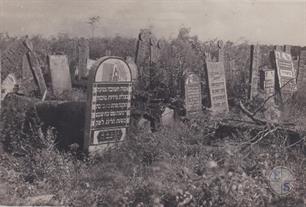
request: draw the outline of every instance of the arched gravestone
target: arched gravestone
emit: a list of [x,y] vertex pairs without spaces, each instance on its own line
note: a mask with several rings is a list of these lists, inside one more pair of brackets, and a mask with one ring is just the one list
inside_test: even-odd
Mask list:
[[115,143],[123,141],[126,135],[130,120],[131,92],[132,94],[132,78],[131,71],[127,63],[123,59],[116,57],[102,57],[92,67],[89,75],[88,84],[85,130],[84,149],[89,152],[95,152],[102,151]]
[[202,111],[202,105],[201,90],[201,86],[200,79],[197,75],[193,73],[190,73],[186,75],[185,82],[185,102],[186,114],[187,116],[191,116],[197,114]]

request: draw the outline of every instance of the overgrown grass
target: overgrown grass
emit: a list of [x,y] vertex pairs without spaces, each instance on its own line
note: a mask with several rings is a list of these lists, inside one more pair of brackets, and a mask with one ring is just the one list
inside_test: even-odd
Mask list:
[[48,194],[54,195],[53,199],[43,204],[56,205],[87,206],[225,206],[264,206],[279,198],[270,192],[266,176],[275,165],[282,165],[290,167],[298,180],[295,192],[288,197],[296,200],[303,198],[305,178],[305,165],[303,156],[299,151],[286,148],[279,143],[285,140],[287,135],[281,130],[275,131],[268,137],[254,145],[244,146],[240,143],[247,143],[253,136],[251,131],[245,130],[235,137],[229,133],[224,137],[218,137],[217,130],[221,120],[208,119],[204,116],[184,124],[180,123],[175,128],[166,128],[154,133],[132,132],[124,143],[107,152],[101,157],[85,157],[79,160],[74,152],[59,152],[53,143],[55,136],[52,129],[49,129],[47,134],[43,135],[38,131],[34,140],[39,139],[43,144],[41,148],[32,148],[28,146],[31,150],[23,156],[15,156],[5,153],[1,155],[1,180],[6,189],[1,198],[1,204],[12,205],[35,205],[28,198],[34,196]]

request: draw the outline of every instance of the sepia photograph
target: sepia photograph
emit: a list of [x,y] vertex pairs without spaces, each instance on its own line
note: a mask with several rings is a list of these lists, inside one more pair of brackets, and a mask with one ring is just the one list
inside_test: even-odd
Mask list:
[[12,206],[131,207],[306,207],[306,0],[0,0],[0,207]]

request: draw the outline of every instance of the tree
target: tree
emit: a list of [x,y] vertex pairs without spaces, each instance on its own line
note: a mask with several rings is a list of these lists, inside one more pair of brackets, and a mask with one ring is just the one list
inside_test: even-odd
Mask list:
[[94,17],[90,17],[87,23],[89,24],[91,28],[92,38],[94,38],[94,32],[97,25],[100,21],[100,16],[92,16]]

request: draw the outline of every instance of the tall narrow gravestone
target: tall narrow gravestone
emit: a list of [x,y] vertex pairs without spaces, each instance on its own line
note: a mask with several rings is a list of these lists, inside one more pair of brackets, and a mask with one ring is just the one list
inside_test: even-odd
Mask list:
[[251,58],[249,82],[249,88],[248,97],[251,101],[258,93],[258,87],[259,71],[258,71],[260,64],[260,49],[259,45],[251,45],[251,50],[250,54]]
[[274,63],[276,74],[276,90],[280,98],[281,103],[283,103],[288,100],[297,89],[296,81],[296,77],[294,69],[293,64],[292,58],[290,54],[280,51],[274,50],[272,53],[272,62]]
[[224,66],[223,62],[208,62],[206,63],[207,69],[209,91],[211,107],[212,111],[216,113],[228,112],[229,110],[227,94],[226,82],[225,75]]
[[185,79],[185,102],[186,114],[187,116],[191,116],[197,114],[202,111],[202,105],[201,90],[201,86],[200,79],[196,74],[192,73],[191,73],[187,75]]
[[29,61],[33,76],[34,76],[34,79],[39,89],[40,95],[42,98],[42,100],[44,100],[46,96],[47,92],[47,88],[45,80],[37,57],[35,53],[31,51],[27,53],[27,57]]
[[78,59],[77,66],[76,70],[78,71],[78,77],[79,79],[84,78],[86,77],[87,69],[87,62],[89,58],[89,43],[87,39],[81,38],[78,42],[77,51]]
[[225,51],[224,47],[223,42],[224,41],[220,40],[217,42],[218,50],[218,62],[224,62],[225,60]]
[[49,67],[51,75],[52,87],[53,92],[55,96],[57,96],[61,95],[66,92],[70,93],[72,89],[71,79],[70,74],[69,68],[68,61],[67,57],[64,55],[49,55]]
[[297,80],[298,88],[303,88],[301,87],[305,86],[306,80],[306,50],[301,50],[300,55],[300,57],[298,63],[298,75]]
[[259,93],[261,97],[264,104],[264,108],[265,108],[264,112],[264,116],[267,120],[275,122],[277,122],[280,114],[279,114],[277,109],[275,106],[274,98],[273,97],[275,93],[275,72],[273,69],[265,68],[261,68],[259,72],[260,76],[259,83]]
[[132,91],[132,77],[130,69],[127,63],[119,57],[104,57],[97,60],[97,61],[90,72],[88,82],[88,87],[85,128],[85,136],[84,143],[85,151],[91,153],[100,152],[113,145],[124,140],[129,126],[130,120],[131,95]]

